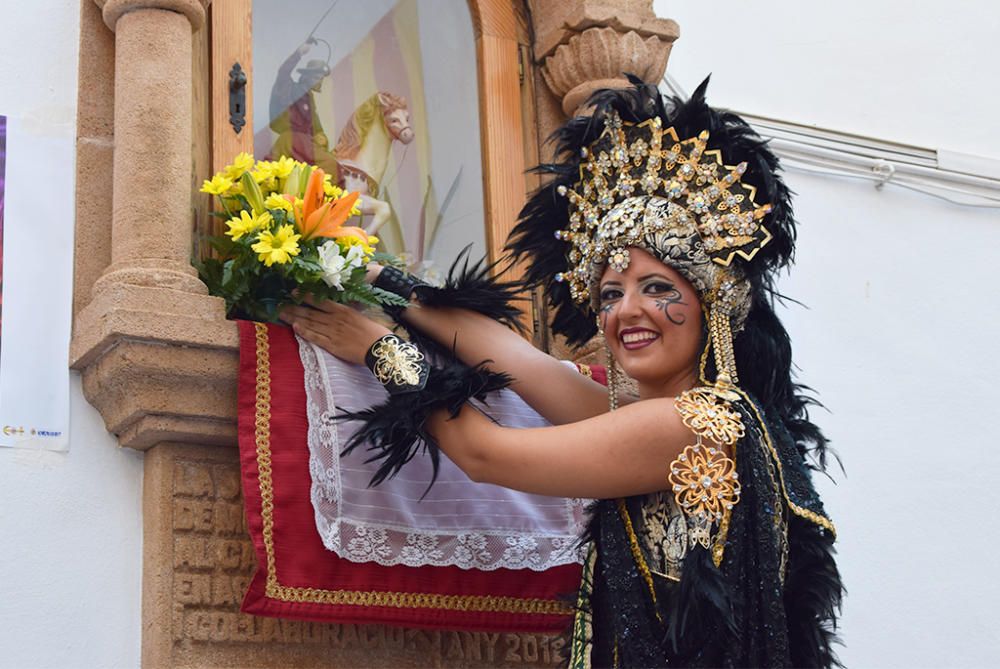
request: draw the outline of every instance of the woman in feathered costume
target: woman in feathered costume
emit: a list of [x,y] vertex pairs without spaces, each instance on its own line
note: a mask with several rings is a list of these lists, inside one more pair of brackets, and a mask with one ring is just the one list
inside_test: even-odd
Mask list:
[[[533,493],[595,499],[587,537],[589,549],[570,642],[570,666],[661,667],[829,666],[838,663],[831,647],[843,587],[832,555],[835,532],[811,483],[810,470],[824,466],[826,440],[806,414],[809,401],[792,380],[789,336],[773,311],[775,273],[792,260],[795,231],[787,188],[777,175],[778,161],[744,120],[706,105],[703,84],[689,101],[665,101],[653,88],[637,82],[629,90],[600,92],[592,99],[593,115],[573,119],[557,133],[559,162],[538,168],[551,179],[529,200],[509,241],[510,256],[527,268],[522,285],[496,284],[481,265],[453,273],[444,289],[432,289],[393,269],[376,270],[375,285],[410,297],[414,305],[395,315],[411,336],[406,342],[345,306],[330,304],[286,314],[298,333],[348,361],[367,364],[391,393],[386,404],[350,416],[365,423],[350,448],[365,442],[382,462],[377,481],[395,473],[422,447],[436,459],[438,446],[472,478]],[[543,287],[552,308],[552,329],[578,345],[602,333],[610,356],[606,387],[535,349],[510,328],[518,321],[509,299],[524,288]],[[553,426],[518,430],[501,427],[464,402],[507,384]],[[631,378],[639,396],[622,396],[622,375]]]

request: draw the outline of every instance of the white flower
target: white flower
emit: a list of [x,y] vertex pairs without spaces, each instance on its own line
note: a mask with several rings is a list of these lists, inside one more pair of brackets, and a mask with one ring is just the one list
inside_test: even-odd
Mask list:
[[347,267],[348,259],[340,254],[340,248],[336,241],[330,240],[323,244],[318,248],[320,264],[323,270],[323,274],[322,279],[328,286],[343,290],[342,280],[345,273],[349,274],[351,268]]
[[352,245],[348,250],[346,256],[347,263],[352,269],[357,268],[366,262],[364,249],[359,245]]

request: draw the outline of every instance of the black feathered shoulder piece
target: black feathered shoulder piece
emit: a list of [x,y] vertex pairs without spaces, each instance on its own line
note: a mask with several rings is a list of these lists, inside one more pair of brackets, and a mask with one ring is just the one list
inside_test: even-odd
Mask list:
[[[653,86],[634,80],[631,89],[599,91],[590,101],[594,114],[572,119],[554,134],[557,162],[542,164],[534,170],[550,178],[528,201],[507,243],[510,253],[527,267],[526,280],[531,287],[544,286],[553,311],[552,330],[567,337],[571,344],[583,344],[597,332],[593,303],[594,287],[607,264],[623,271],[628,262],[627,247],[643,248],[684,274],[698,290],[704,304],[723,298],[737,332],[748,313],[752,289],[770,289],[774,272],[792,259],[795,231],[788,190],[778,175],[779,163],[762,138],[739,116],[712,108],[705,102],[706,78],[689,100],[665,99]],[[736,287],[728,293],[719,287],[728,282]]]

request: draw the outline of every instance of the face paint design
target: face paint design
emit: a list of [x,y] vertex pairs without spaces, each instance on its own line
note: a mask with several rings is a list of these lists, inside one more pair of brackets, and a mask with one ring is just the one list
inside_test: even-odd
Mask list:
[[676,287],[670,285],[668,290],[656,298],[656,305],[664,314],[668,321],[675,325],[683,325],[686,321],[686,316],[683,314],[673,315],[670,310],[673,305],[688,306],[682,299],[682,295]]
[[602,331],[606,331],[607,320],[610,313],[614,306],[613,302],[600,307],[599,314],[600,324]]

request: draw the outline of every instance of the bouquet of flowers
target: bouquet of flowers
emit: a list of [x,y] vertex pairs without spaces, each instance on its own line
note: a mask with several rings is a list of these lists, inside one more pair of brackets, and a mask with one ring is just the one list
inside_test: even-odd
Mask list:
[[[225,298],[229,316],[268,322],[278,321],[281,306],[300,303],[309,296],[346,303],[405,306],[405,299],[366,284],[367,263],[374,257],[377,239],[360,228],[343,225],[350,216],[360,213],[357,208],[358,193],[347,193],[332,183],[322,169],[284,157],[276,161],[256,161],[248,153],[241,153],[221,172],[205,181],[200,191],[217,197],[222,209],[214,214],[227,219],[225,234],[207,239],[219,256],[196,262],[200,276],[212,294]],[[379,261],[393,263],[393,259],[379,255]]]

